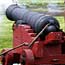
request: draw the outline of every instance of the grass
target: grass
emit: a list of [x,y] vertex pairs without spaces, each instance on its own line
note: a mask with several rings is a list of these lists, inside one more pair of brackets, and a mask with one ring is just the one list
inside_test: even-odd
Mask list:
[[4,15],[4,18],[2,22],[0,24],[0,50],[4,48],[8,48],[12,47],[12,26],[13,22],[9,21]]
[[56,17],[60,24],[60,29],[62,29],[65,33],[65,24],[64,17],[60,16],[62,17],[57,17],[59,16]]

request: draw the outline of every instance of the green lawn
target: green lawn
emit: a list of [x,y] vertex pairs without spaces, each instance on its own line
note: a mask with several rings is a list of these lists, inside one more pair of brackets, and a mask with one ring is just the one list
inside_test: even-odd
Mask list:
[[9,21],[4,15],[4,18],[2,22],[0,24],[0,50],[4,48],[8,48],[12,47],[12,26],[13,22]]
[[65,30],[65,26],[64,17],[60,16],[62,17],[56,17],[60,24],[60,30],[61,28],[64,32]]

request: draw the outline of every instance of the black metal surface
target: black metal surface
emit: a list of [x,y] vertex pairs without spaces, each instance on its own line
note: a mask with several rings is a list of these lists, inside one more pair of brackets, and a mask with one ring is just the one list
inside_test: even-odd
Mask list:
[[[50,24],[47,29],[46,28],[45,34],[51,32],[58,31],[60,26],[59,25],[58,21],[53,17],[44,15],[45,14],[41,14],[37,12],[31,12],[28,10],[27,9],[23,9],[17,5],[12,5],[9,7],[8,8],[6,11],[6,15],[8,18],[8,19],[12,20],[17,21],[18,24],[18,21],[16,20],[23,20],[23,23],[30,25],[34,30],[37,34],[38,33],[42,30],[43,27],[44,29],[44,26],[49,23],[50,23]],[[20,23],[22,22],[20,21],[19,21]]]
[[25,24],[23,20],[17,20],[15,23],[18,28],[19,23],[20,24]]

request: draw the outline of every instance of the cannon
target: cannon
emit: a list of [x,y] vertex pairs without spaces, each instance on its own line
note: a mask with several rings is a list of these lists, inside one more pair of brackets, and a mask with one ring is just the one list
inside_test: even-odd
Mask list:
[[17,5],[13,5],[11,6],[7,9],[6,14],[8,18],[9,19],[14,21],[19,22],[18,20],[22,20],[23,21],[19,21],[23,24],[27,24],[31,26],[37,34],[38,33],[39,33],[46,24],[50,23],[51,24],[47,27],[45,33],[44,31],[44,35],[47,33],[55,31],[59,31],[59,25],[58,21],[54,18],[50,16],[42,14],[35,12],[30,12],[29,10],[25,9],[23,9]]
[[1,55],[2,60],[0,61],[2,61],[2,65],[11,65],[15,64],[26,65],[46,65],[44,64],[48,65],[46,64],[50,65],[61,64],[59,65],[64,64],[65,64],[65,34],[60,28],[60,27],[59,23],[57,19],[51,16],[42,14],[37,12],[33,12],[27,9],[23,9],[19,6],[16,4],[14,5],[12,5],[8,7],[6,11],[6,15],[9,20],[15,21],[15,23],[13,25],[13,47],[12,49],[8,48],[9,49],[3,49]]

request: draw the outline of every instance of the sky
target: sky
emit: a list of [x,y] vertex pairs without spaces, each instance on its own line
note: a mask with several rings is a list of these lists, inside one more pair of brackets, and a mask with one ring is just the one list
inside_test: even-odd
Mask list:
[[5,12],[6,10],[9,6],[10,5],[15,3],[11,0],[0,0],[0,25],[3,18],[2,14],[3,15],[5,15]]
[[0,0],[0,7],[3,6],[7,7],[14,2],[11,0]]
[[14,4],[16,0],[0,0],[0,14],[4,13],[9,6],[9,5]]

